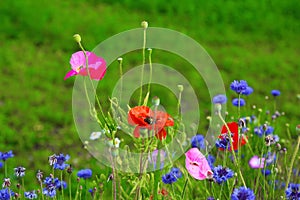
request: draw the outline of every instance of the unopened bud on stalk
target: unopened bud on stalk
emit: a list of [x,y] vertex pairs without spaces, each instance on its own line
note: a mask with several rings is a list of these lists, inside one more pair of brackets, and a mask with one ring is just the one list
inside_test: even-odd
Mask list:
[[123,59],[123,58],[120,57],[116,60],[120,63],[122,63]]
[[78,34],[74,34],[76,35],[73,35],[74,40],[78,43],[82,42],[81,41],[81,36]]
[[146,29],[147,27],[148,29],[148,22],[146,21],[142,21],[141,24],[142,28]]
[[179,85],[177,86],[179,91],[182,92],[184,89],[183,85]]
[[160,99],[156,96],[152,98],[152,104],[156,106],[160,105]]

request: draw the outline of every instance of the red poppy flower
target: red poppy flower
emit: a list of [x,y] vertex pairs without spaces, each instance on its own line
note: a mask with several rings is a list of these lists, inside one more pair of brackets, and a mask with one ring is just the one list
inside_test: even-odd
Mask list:
[[143,128],[150,130],[154,130],[155,134],[156,137],[161,140],[165,138],[166,138],[167,133],[164,127],[167,126],[173,126],[174,122],[170,115],[162,111],[152,111],[149,107],[145,106],[136,106],[129,111],[128,116],[128,123],[131,125],[137,125],[135,128],[134,133],[134,137],[140,137],[140,129]]
[[[240,138],[238,131],[238,124],[235,122],[230,122],[232,123],[227,123],[227,125],[231,133],[232,143],[233,148],[235,151],[238,150],[239,146],[241,146],[245,145],[247,141],[245,140],[245,136],[241,136]],[[226,139],[224,138],[228,137],[228,131],[225,125],[222,126],[221,135],[218,137],[221,139]],[[230,151],[232,151],[232,147],[230,145],[229,150]],[[224,150],[223,148],[219,148],[220,150]],[[242,139],[241,140],[241,141],[238,140]]]

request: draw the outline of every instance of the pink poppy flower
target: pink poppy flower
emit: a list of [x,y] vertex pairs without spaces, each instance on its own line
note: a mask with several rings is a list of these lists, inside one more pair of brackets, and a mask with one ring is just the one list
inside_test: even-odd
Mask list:
[[198,148],[191,148],[190,150],[185,153],[186,159],[186,167],[190,175],[194,178],[199,180],[203,180],[211,177],[213,173],[204,155],[200,152]]
[[[101,80],[104,76],[106,72],[106,63],[104,59],[100,57],[99,57],[93,53],[86,50],[86,54],[88,58],[88,66],[90,75],[92,79],[97,80]],[[84,76],[88,76],[88,73],[86,69],[86,60],[83,51],[79,51],[71,55],[71,57],[70,62],[72,70],[69,71],[64,78],[64,80],[72,76],[79,75],[77,74]]]
[[254,156],[250,159],[248,163],[250,167],[256,169],[260,168],[264,168],[264,166],[265,158],[259,158],[259,157],[255,155],[256,156]]

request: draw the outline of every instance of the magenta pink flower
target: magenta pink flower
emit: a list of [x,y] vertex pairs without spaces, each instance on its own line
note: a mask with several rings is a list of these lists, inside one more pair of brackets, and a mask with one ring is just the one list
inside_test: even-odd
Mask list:
[[198,148],[191,148],[190,150],[185,153],[186,159],[186,167],[190,175],[194,178],[199,180],[203,180],[210,177],[213,173],[204,155],[200,152]]
[[[104,76],[106,72],[106,63],[104,59],[100,57],[99,57],[93,53],[86,50],[86,54],[88,58],[88,67],[91,78],[95,80],[101,80]],[[79,51],[71,55],[71,57],[70,62],[72,70],[69,71],[64,78],[64,80],[72,76],[79,75],[77,74],[84,76],[88,76],[88,73],[86,69],[86,60],[83,51]]]
[[256,156],[254,156],[250,159],[248,163],[250,167],[256,169],[260,168],[264,168],[264,164],[265,158],[259,158],[259,157],[255,155]]

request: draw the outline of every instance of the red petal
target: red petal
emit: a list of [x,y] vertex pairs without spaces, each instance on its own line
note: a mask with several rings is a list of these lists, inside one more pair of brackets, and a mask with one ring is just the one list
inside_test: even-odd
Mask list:
[[134,130],[134,134],[133,132],[134,137],[139,138],[140,136],[140,126],[136,126]]
[[148,125],[144,120],[147,118],[145,117],[150,117],[151,111],[149,107],[145,106],[136,106],[129,111],[128,116],[128,123],[131,125],[135,125],[146,126]]
[[166,130],[163,128],[155,135],[159,140],[162,140],[166,138],[167,134]]

